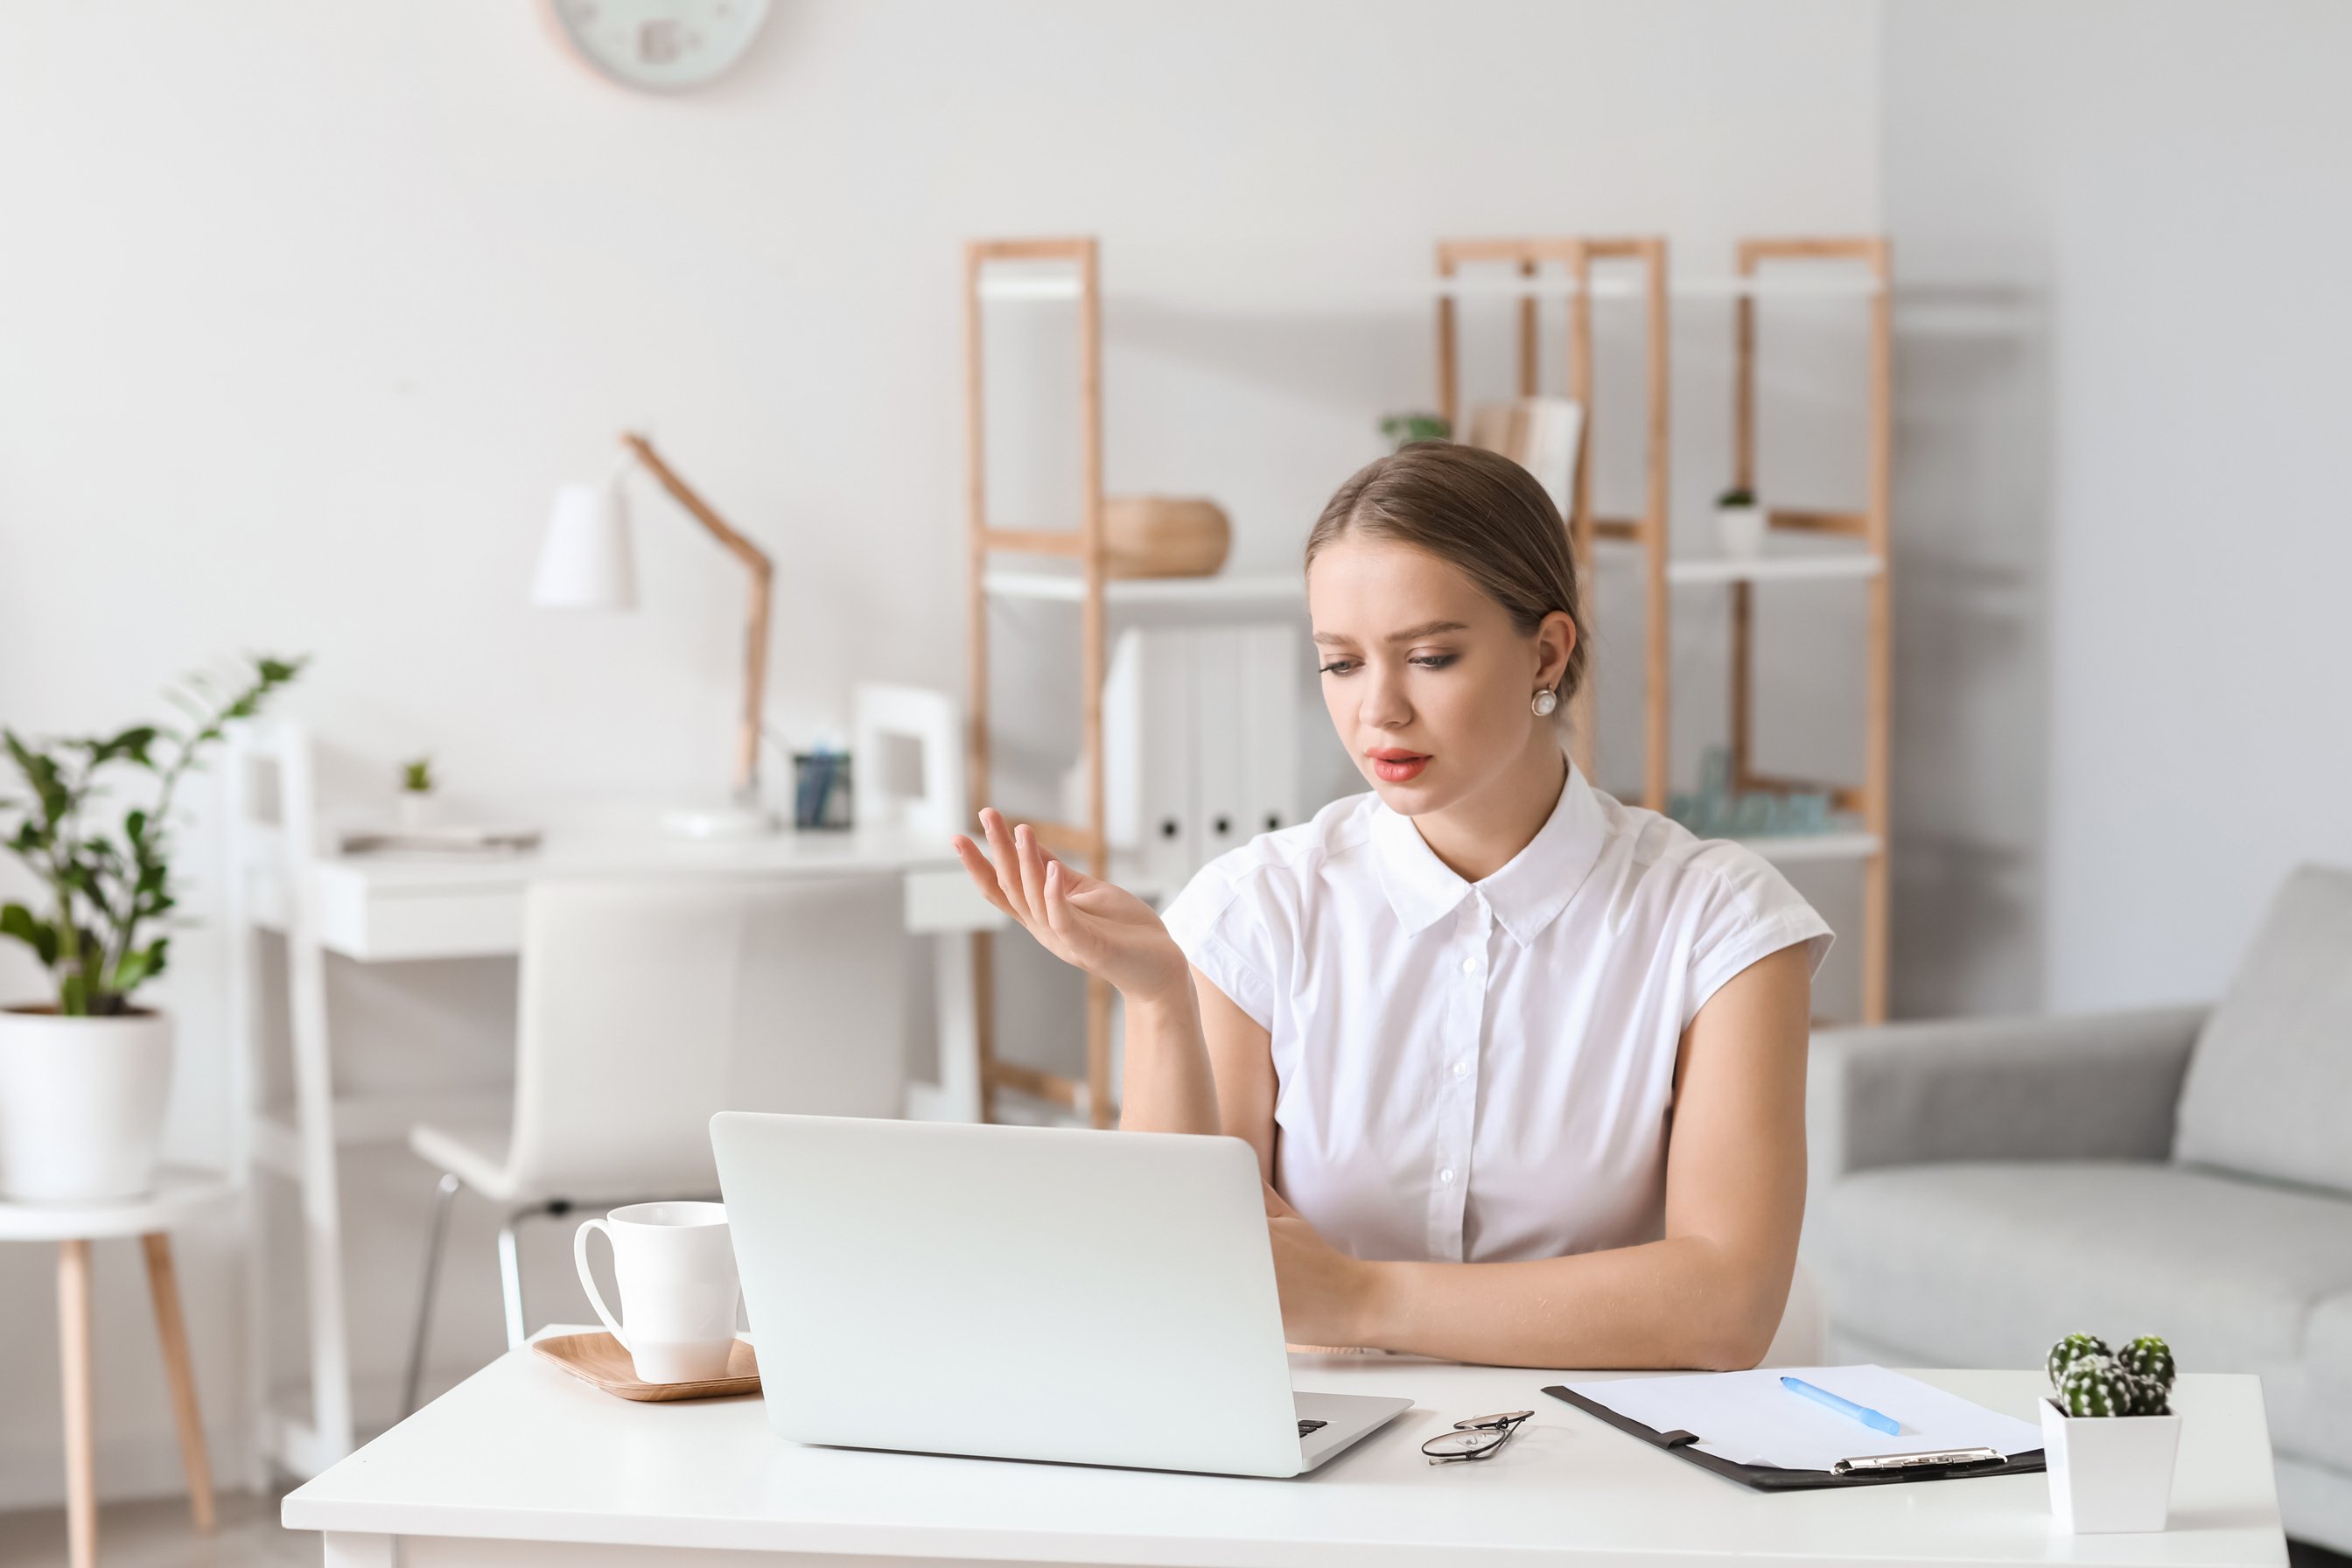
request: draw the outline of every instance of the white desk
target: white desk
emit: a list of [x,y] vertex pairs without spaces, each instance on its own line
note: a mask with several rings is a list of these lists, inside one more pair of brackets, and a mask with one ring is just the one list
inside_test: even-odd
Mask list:
[[[895,1559],[1297,1568],[1311,1564],[1449,1568],[1466,1563],[1730,1563],[1765,1556],[1802,1563],[2252,1564],[2285,1563],[2259,1384],[2253,1376],[2184,1374],[2174,1395],[2185,1419],[2170,1531],[2158,1535],[2073,1536],[2055,1530],[2043,1474],[1770,1496],[1748,1491],[1618,1433],[1537,1389],[1575,1374],[1454,1366],[1399,1358],[1294,1357],[1295,1383],[1307,1390],[1410,1395],[1417,1406],[1314,1475],[1293,1480],[1234,1479],[796,1447],[772,1435],[757,1399],[633,1405],[578,1382],[524,1350],[512,1352],[284,1500],[287,1527],[324,1531],[330,1568],[698,1562],[744,1565]],[[1528,1406],[1537,1415],[1495,1459],[1433,1468],[1417,1453],[1420,1441],[1463,1415]],[[1927,1380],[2031,1420],[2039,1373],[1925,1372]],[[1139,1397],[1152,1374],[1134,1369]]]
[[[240,1042],[243,1171],[289,1179],[300,1195],[310,1349],[310,1411],[300,1417],[278,1408],[262,1378],[271,1341],[288,1331],[267,1310],[279,1297],[258,1228],[250,1252],[252,1406],[258,1412],[258,1458],[299,1476],[311,1476],[352,1451],[355,1430],[343,1280],[337,1150],[352,1144],[401,1140],[419,1120],[467,1121],[503,1111],[503,1104],[464,1096],[337,1096],[325,991],[324,954],[373,963],[515,954],[520,946],[525,890],[531,880],[586,877],[894,878],[903,884],[905,929],[946,939],[1005,923],[971,886],[941,833],[894,829],[794,833],[722,842],[681,841],[640,826],[550,827],[539,849],[510,857],[314,856],[303,848],[320,837],[307,740],[283,728],[246,737],[229,776],[230,867],[227,920],[232,1031]],[[940,939],[934,944],[940,1068],[939,1084],[908,1086],[909,1115],[977,1121],[982,1097],[970,942]],[[289,1108],[256,1105],[261,1008],[251,936],[257,930],[283,933],[295,1092]],[[257,822],[247,759],[264,760],[277,768],[277,826]]]

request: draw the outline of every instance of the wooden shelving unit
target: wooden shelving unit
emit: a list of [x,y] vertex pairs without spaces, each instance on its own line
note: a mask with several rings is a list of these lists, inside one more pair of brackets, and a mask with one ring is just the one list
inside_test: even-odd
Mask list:
[[[1597,546],[1636,550],[1644,601],[1643,805],[1664,811],[1671,784],[1671,597],[1676,587],[1728,586],[1732,624],[1731,743],[1735,787],[1772,793],[1824,788],[1836,808],[1860,816],[1860,831],[1748,838],[1749,847],[1777,862],[1860,860],[1864,873],[1862,1016],[1874,1023],[1885,1014],[1888,930],[1887,817],[1891,684],[1887,535],[1891,375],[1888,250],[1882,237],[1744,241],[1734,277],[1672,279],[1662,237],[1442,240],[1433,284],[1336,281],[1318,300],[1435,298],[1439,409],[1459,426],[1462,417],[1457,301],[1469,298],[1516,300],[1518,395],[1538,395],[1543,383],[1540,300],[1556,295],[1565,301],[1564,388],[1586,411],[1566,522],[1591,617]],[[1102,290],[1097,240],[1075,238],[974,240],[966,246],[964,283],[968,480],[970,775],[974,810],[991,798],[988,605],[992,598],[1067,603],[1079,607],[1083,818],[1029,823],[1045,846],[1099,878],[1111,875],[1104,803],[1102,711],[1108,618],[1114,609],[1180,614],[1297,607],[1302,588],[1291,576],[1110,581],[1103,540]],[[1862,547],[1848,552],[1735,559],[1672,557],[1669,542],[1671,303],[1677,298],[1733,300],[1737,353],[1734,480],[1753,486],[1756,468],[1756,309],[1761,300],[1779,299],[1864,298],[1871,308],[1866,497],[1860,511],[1772,509],[1769,523],[1780,533],[1851,537]],[[1762,774],[1752,766],[1754,592],[1763,583],[1856,581],[1868,596],[1864,777],[1859,785],[1825,785]],[[983,304],[987,300],[1036,300],[1075,307],[1079,329],[1074,392],[1079,424],[1080,521],[1076,530],[1000,527],[987,512]],[[1637,300],[1644,313],[1644,501],[1637,517],[1597,516],[1593,502],[1596,369],[1593,300]],[[1001,1059],[996,1051],[992,941],[972,937],[983,1116],[993,1119],[1000,1089],[1032,1096],[1104,1127],[1111,1121],[1111,988],[1087,981],[1086,1075],[1076,1079]],[[1592,684],[1608,674],[1597,667],[1571,713],[1579,765],[1593,775]],[[1003,556],[1075,563],[1075,570],[1004,563]],[[1826,271],[1777,264],[1841,263]]]
[[1770,529],[1791,533],[1853,538],[1864,547],[1853,555],[1805,558],[1847,564],[1866,595],[1864,779],[1858,787],[1767,776],[1753,768],[1754,591],[1760,577],[1753,572],[1730,579],[1732,784],[1736,790],[1778,792],[1826,789],[1835,808],[1857,814],[1863,821],[1862,1016],[1865,1024],[1884,1021],[1887,1005],[1890,919],[1888,840],[1891,732],[1891,557],[1889,553],[1892,365],[1890,251],[1885,237],[1749,239],[1738,247],[1738,273],[1752,287],[1738,294],[1735,308],[1734,484],[1753,489],[1757,480],[1757,305],[1761,289],[1753,287],[1766,264],[1825,262],[1865,268],[1868,313],[1864,500],[1860,510],[1769,509]]
[[[1076,597],[1080,608],[1081,756],[1087,814],[1081,823],[1034,820],[1028,823],[1044,846],[1099,879],[1110,876],[1105,819],[1102,723],[1108,587],[1104,544],[1099,268],[1097,243],[1087,238],[972,240],[965,252],[965,337],[968,473],[970,779],[972,811],[991,802],[988,602],[992,585],[1042,597]],[[991,267],[1050,262],[1068,270],[1076,289],[1049,276],[1055,291],[1045,297],[1074,300],[1078,314],[1076,399],[1080,435],[1080,525],[1076,531],[997,528],[987,512],[982,294]],[[995,1049],[994,943],[990,932],[971,936],[982,1120],[994,1121],[998,1090],[1007,1088],[1075,1110],[1099,1128],[1111,1124],[1111,987],[1091,975],[1086,979],[1086,1077],[1080,1080],[1002,1059]],[[1001,553],[1076,560],[1076,577],[993,573],[991,561]]]
[[[1858,860],[1864,871],[1862,1018],[1874,1024],[1885,1017],[1889,927],[1887,822],[1891,696],[1888,545],[1891,340],[1889,252],[1883,237],[1758,239],[1742,242],[1732,279],[1669,279],[1664,239],[1570,237],[1442,240],[1437,248],[1436,352],[1440,413],[1460,427],[1459,298],[1516,298],[1518,395],[1541,392],[1540,299],[1557,293],[1567,304],[1566,393],[1583,405],[1585,421],[1567,520],[1589,627],[1596,622],[1595,546],[1622,543],[1636,551],[1644,595],[1643,805],[1663,812],[1671,784],[1670,591],[1685,586],[1728,586],[1731,616],[1730,742],[1735,789],[1785,794],[1821,789],[1835,808],[1861,817],[1860,831],[1747,838],[1749,847],[1777,862]],[[1858,511],[1772,508],[1769,525],[1781,533],[1854,538],[1855,551],[1753,558],[1671,556],[1668,531],[1670,306],[1674,298],[1731,299],[1736,332],[1734,483],[1756,484],[1756,308],[1765,299],[1866,300],[1870,311],[1865,502]],[[1864,781],[1858,785],[1834,785],[1763,774],[1753,766],[1754,592],[1762,583],[1858,581],[1867,596]],[[1643,300],[1646,310],[1647,482],[1642,516],[1598,518],[1592,504],[1596,419],[1591,300],[1611,298]],[[1594,775],[1592,694],[1607,672],[1596,659],[1570,717],[1578,765]],[[1463,277],[1462,267],[1479,264],[1513,269],[1501,276]],[[1828,270],[1768,267],[1769,263],[1838,263]],[[1596,274],[1595,262],[1635,263]]]
[[[1594,623],[1595,540],[1629,541],[1642,552],[1645,603],[1643,805],[1663,812],[1670,779],[1668,541],[1670,437],[1670,309],[1666,241],[1654,237],[1602,239],[1578,237],[1444,240],[1438,244],[1436,318],[1439,413],[1456,429],[1462,428],[1457,295],[1496,290],[1465,288],[1464,264],[1506,264],[1519,276],[1517,344],[1519,396],[1541,393],[1539,294],[1547,264],[1563,268],[1567,321],[1564,374],[1567,395],[1583,406],[1585,422],[1571,484],[1568,523],[1589,632]],[[1634,262],[1646,325],[1646,480],[1643,513],[1635,518],[1597,518],[1592,504],[1595,419],[1592,318],[1596,262]],[[1588,667],[1588,679],[1570,704],[1571,745],[1580,769],[1594,776],[1594,667]]]

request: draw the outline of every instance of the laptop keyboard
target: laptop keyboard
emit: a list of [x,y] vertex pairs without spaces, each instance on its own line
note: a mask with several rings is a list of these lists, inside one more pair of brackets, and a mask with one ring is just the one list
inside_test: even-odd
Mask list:
[[1298,1436],[1303,1438],[1328,1425],[1326,1421],[1306,1418],[1302,1418],[1297,1421]]

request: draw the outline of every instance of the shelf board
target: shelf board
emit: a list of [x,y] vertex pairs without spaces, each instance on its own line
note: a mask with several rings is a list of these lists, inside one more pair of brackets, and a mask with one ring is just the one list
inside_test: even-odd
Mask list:
[[1732,839],[1775,864],[1808,861],[1868,858],[1881,852],[1882,842],[1876,835],[1858,830],[1809,834],[1736,837]]
[[1884,568],[1883,559],[1874,553],[1844,551],[1801,555],[1764,555],[1749,558],[1722,556],[1681,558],[1667,563],[1667,580],[1674,584],[1717,584],[1737,582],[1855,580],[1877,576]]
[[[1302,609],[1304,605],[1304,583],[1297,574],[1225,576],[1118,579],[1106,584],[1106,602],[1116,607],[1264,607]],[[1074,574],[990,569],[982,576],[983,590],[995,596],[1079,604],[1084,598],[1084,581]]]
[[[1310,286],[1295,278],[1267,279],[1263,289],[1249,280],[1224,278],[1192,288],[1104,289],[1105,298],[1149,300],[1175,304],[1277,305],[1289,299],[1307,309],[1408,303],[1448,297],[1458,299],[1568,298],[1579,292],[1575,280],[1562,272],[1533,276],[1499,272],[1412,279],[1357,278]],[[1880,292],[1878,279],[1859,271],[1826,269],[1819,272],[1678,276],[1669,279],[1668,295],[1678,299],[1800,298],[1866,299]],[[982,299],[992,301],[1069,301],[1080,297],[1079,277],[1073,268],[1026,264],[1000,264],[982,270],[979,289]],[[1594,299],[1640,299],[1646,291],[1638,272],[1610,270],[1594,275],[1590,291]]]

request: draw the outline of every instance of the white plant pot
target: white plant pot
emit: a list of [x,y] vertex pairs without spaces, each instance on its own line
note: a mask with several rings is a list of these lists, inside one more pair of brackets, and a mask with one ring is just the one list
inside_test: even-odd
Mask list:
[[137,1196],[150,1190],[160,1145],[172,1068],[172,1029],[167,1016],[152,1013],[100,1017],[68,1017],[47,1012],[0,1011],[0,1198],[53,1202],[97,1201]]
[[1760,506],[1720,506],[1716,510],[1719,546],[1727,556],[1742,559],[1755,558],[1763,552],[1768,529],[1767,511]]
[[2158,1416],[2071,1417],[2047,1397],[2041,1402],[2041,1416],[2053,1512],[2063,1528],[2077,1533],[2165,1531],[2181,1419],[2178,1414]]
[[398,794],[396,809],[399,828],[409,831],[419,831],[436,826],[440,815],[438,797],[433,792],[403,790]]

